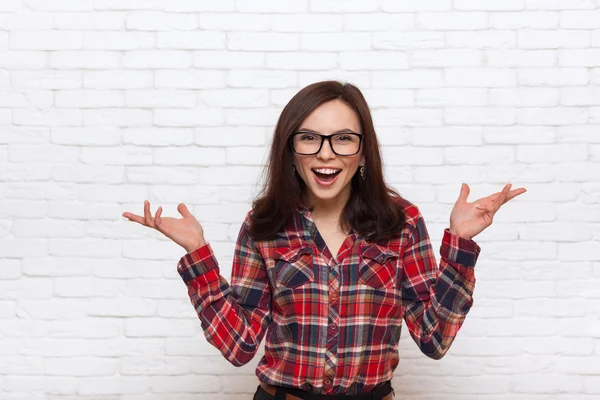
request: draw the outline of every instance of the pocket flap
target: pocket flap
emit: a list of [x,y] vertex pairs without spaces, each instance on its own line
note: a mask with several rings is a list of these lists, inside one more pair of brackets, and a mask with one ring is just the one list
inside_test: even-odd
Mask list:
[[298,247],[296,248],[276,248],[274,252],[274,258],[288,262],[295,262],[301,255],[306,254],[312,254],[312,248],[308,247]]
[[378,264],[382,264],[386,262],[391,258],[399,257],[399,253],[393,250],[375,244],[365,245],[367,246],[362,247],[361,252],[362,257],[368,259],[372,260],[378,263]]
[[279,283],[289,288],[293,288],[301,286],[314,280],[312,248],[308,247],[300,247],[298,248],[283,248],[275,249],[274,254],[274,259],[278,260],[275,267],[276,278]]

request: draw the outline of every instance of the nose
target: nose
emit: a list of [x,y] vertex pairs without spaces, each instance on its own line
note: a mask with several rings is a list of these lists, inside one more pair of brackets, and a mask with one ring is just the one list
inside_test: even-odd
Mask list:
[[317,155],[318,158],[321,159],[325,160],[334,159],[336,156],[331,147],[331,145],[330,140],[324,139],[321,149]]

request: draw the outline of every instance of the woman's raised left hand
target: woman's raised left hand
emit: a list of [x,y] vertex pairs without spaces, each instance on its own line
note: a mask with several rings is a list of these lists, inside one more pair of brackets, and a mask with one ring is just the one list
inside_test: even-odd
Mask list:
[[483,198],[479,199],[474,202],[466,202],[470,192],[469,186],[463,182],[459,197],[454,206],[451,212],[450,219],[450,232],[466,239],[471,239],[492,224],[495,215],[502,205],[519,195],[528,191],[524,188],[510,190],[513,184],[506,184],[502,191]]

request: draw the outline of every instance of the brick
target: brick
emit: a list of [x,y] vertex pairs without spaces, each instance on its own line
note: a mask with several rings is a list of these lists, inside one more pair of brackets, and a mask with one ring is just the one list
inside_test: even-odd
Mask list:
[[226,81],[227,85],[236,88],[251,88],[270,89],[292,87],[296,87],[297,73],[294,71],[280,71],[258,70],[254,70],[233,70],[229,72]]
[[138,71],[116,70],[109,71],[95,71],[85,72],[83,75],[83,87],[93,89],[139,89],[152,87],[154,78],[152,71]]
[[383,11],[388,12],[410,12],[433,11],[449,11],[452,7],[451,0],[424,0],[417,3],[407,2],[401,2],[390,0],[384,0],[381,5]]
[[485,56],[490,67],[542,67],[552,67],[556,66],[558,58],[558,52],[554,50],[489,50],[485,52]]
[[372,46],[371,39],[369,35],[365,33],[306,33],[300,35],[300,50],[317,51],[353,51],[370,50]]
[[[142,146],[180,146],[192,144],[194,139],[194,132],[192,128],[160,128],[156,127],[148,128],[140,128],[132,127],[130,128],[123,128],[122,140],[123,144],[128,144]],[[128,172],[138,168],[146,169],[146,167],[130,167]]]
[[83,37],[81,33],[75,32],[54,31],[50,30],[48,31],[16,31],[11,33],[9,45],[10,49],[25,50],[73,50],[82,49],[83,45]]
[[226,73],[222,71],[211,70],[207,71],[203,70],[179,71],[162,70],[155,72],[155,86],[158,88],[183,89],[212,89],[225,87],[226,77]]
[[152,90],[129,90],[125,92],[125,104],[127,107],[138,108],[163,108],[167,107],[178,108],[195,108],[198,104],[196,92],[184,90],[157,89]]
[[233,69],[243,68],[245,69],[261,67],[265,64],[265,54],[260,52],[218,51],[194,51],[193,64],[196,68]]
[[123,13],[115,12],[105,12],[99,13],[95,12],[89,13],[84,13],[71,12],[67,13],[58,13],[54,14],[54,28],[60,30],[74,30],[78,31],[103,30],[122,30],[125,26],[125,16]]
[[505,107],[489,107],[485,108],[465,107],[453,107],[445,109],[444,120],[446,124],[453,125],[489,125],[493,126],[512,125],[516,122],[515,108]]
[[279,14],[271,16],[271,30],[275,32],[289,32],[306,33],[313,32],[317,33],[330,32],[337,32],[342,31],[343,26],[342,15],[305,14],[301,14],[295,13],[293,14]]
[[367,0],[354,0],[350,1],[336,0],[309,0],[309,8],[310,12],[339,13],[360,13],[376,11],[378,10],[378,4]]
[[490,1],[482,2],[475,0],[455,0],[454,4],[454,8],[457,10],[476,11],[478,10],[497,11],[517,11],[524,10],[526,1],[524,0],[494,0]]
[[483,54],[480,50],[447,49],[438,50],[416,51],[410,53],[410,66],[423,67],[462,67],[473,66],[473,67],[482,66]]
[[188,52],[173,50],[136,50],[126,52],[123,59],[123,63],[126,68],[137,69],[185,69],[191,67],[191,56]]
[[116,91],[98,91],[64,90],[56,93],[56,106],[62,108],[91,108],[114,107],[124,107],[124,102],[123,95]]
[[222,124],[224,121],[224,112],[220,109],[197,108],[195,109],[156,109],[154,112],[154,119],[153,123],[158,126],[176,127],[197,126],[216,126]]
[[47,70],[45,71],[11,71],[10,78],[12,87],[16,88],[39,89],[74,89],[82,87],[82,74],[78,71],[69,71]]
[[299,49],[299,40],[298,36],[294,34],[284,33],[258,32],[233,32],[227,35],[227,49],[231,51],[293,51]]
[[0,12],[17,12],[22,10],[22,0],[5,0],[7,1],[3,1],[0,5]]
[[116,126],[149,126],[152,122],[152,113],[150,110],[142,109],[130,109],[108,108],[103,108],[99,109],[83,109],[83,126],[105,126],[107,121],[111,121],[111,125]]
[[[555,29],[559,26],[560,16],[559,12],[543,11],[521,11],[517,12],[510,12],[492,13],[489,15],[490,19],[490,28],[497,29],[517,30],[522,29]],[[489,4],[488,2],[480,4]]]
[[343,28],[354,32],[361,31],[378,32],[385,31],[404,31],[413,30],[416,25],[416,19],[414,14],[396,14],[376,12],[369,14],[369,19],[360,14],[343,14]]
[[590,36],[588,32],[582,31],[557,30],[553,31],[548,30],[544,31],[538,30],[526,30],[518,32],[518,47],[525,49],[548,49],[571,48],[584,48],[590,46]]
[[588,70],[584,68],[525,68],[517,70],[519,85],[528,86],[549,86],[553,87],[568,86],[584,86],[588,84],[589,80]]
[[558,106],[560,101],[561,95],[559,89],[553,88],[497,88],[489,90],[489,104],[495,106],[539,107],[551,107]]
[[71,51],[63,52],[53,52],[50,56],[49,63],[51,68],[62,69],[109,69],[121,67],[121,56],[118,52],[104,51],[89,51],[79,51],[75,52]]
[[517,147],[517,161],[525,163],[545,163],[568,162],[576,162],[585,161],[588,156],[588,151],[587,146],[579,144],[554,145],[522,146]]
[[450,48],[464,48],[487,49],[509,49],[517,47],[517,35],[515,31],[501,30],[487,30],[489,31],[473,32],[448,32],[445,34],[446,42],[446,46]]
[[414,69],[416,70],[389,72],[377,71],[372,73],[373,79],[373,88],[429,88],[443,86],[443,75],[442,71],[430,69]]
[[518,127],[484,127],[484,140],[486,143],[497,144],[526,144],[530,143],[535,144],[548,144],[555,143],[557,135],[555,127],[549,127],[545,126],[539,127],[531,127],[533,126],[522,127],[516,126]]
[[12,116],[12,120],[15,125],[30,126],[68,126],[81,125],[82,121],[82,116],[80,110],[51,108],[39,109],[19,108],[13,110]]
[[516,73],[513,71],[505,69],[493,69],[471,68],[449,68],[445,70],[445,81],[448,86],[471,87],[497,87],[516,86]]
[[416,26],[421,29],[430,30],[473,30],[486,29],[488,26],[488,18],[486,13],[480,12],[469,12],[465,13],[461,12],[448,12],[444,13],[419,13],[417,16],[417,22]]
[[560,12],[560,28],[573,29],[600,29],[600,10],[591,11],[587,10],[585,11],[564,11]]
[[176,149],[169,148],[161,149],[156,149],[154,152],[154,163],[161,165],[188,165],[205,166],[217,164],[225,164],[226,153],[225,149],[194,147],[186,147],[188,148]]
[[30,70],[36,70],[45,68],[48,64],[48,54],[44,52],[34,51],[4,51],[0,49],[0,68],[3,68],[19,70],[23,69]]
[[589,110],[575,107],[555,107],[553,108],[521,108],[517,110],[517,123],[524,125],[549,125],[553,126],[562,125],[568,125],[587,124],[589,117]]
[[576,0],[569,2],[563,2],[559,0],[526,0],[527,9],[538,10],[586,10],[593,9],[597,8],[597,4],[595,0]]
[[[199,27],[204,30],[231,31],[237,31],[241,30],[247,32],[262,32],[271,30],[272,25],[271,20],[275,17],[274,15],[239,13],[234,14],[216,13],[203,13],[199,15],[198,20]],[[281,15],[281,17],[286,17],[285,15]],[[273,31],[278,31],[277,29],[273,29]]]
[[156,33],[156,39],[158,49],[172,49],[195,50],[218,50],[225,49],[227,40],[225,33],[213,31],[212,32],[200,31],[196,31],[192,32],[160,32]]
[[580,50],[563,50],[559,52],[559,65],[562,67],[600,67],[600,49],[582,49]]
[[567,106],[600,106],[600,87],[594,87],[590,86],[588,87],[583,87],[563,88],[561,92],[561,104]]
[[163,7],[166,11],[173,12],[189,13],[192,12],[227,12],[234,11],[234,0],[225,0],[216,2],[211,0],[171,0],[165,3]]
[[445,37],[443,33],[439,32],[425,32],[415,31],[413,32],[396,32],[392,33],[384,32],[377,32],[373,33],[372,45],[374,50],[418,50],[438,48],[445,48]]
[[168,31],[179,30],[183,31],[196,29],[198,25],[196,16],[189,14],[184,14],[168,13],[156,11],[143,11],[128,15],[125,21],[125,25],[128,30],[151,31]]
[[[329,70],[336,67],[338,63],[338,56],[333,53],[324,53],[288,52],[279,52],[266,55],[266,68],[278,70]],[[343,57],[340,61],[341,66],[347,69],[361,69],[361,65],[353,66],[348,68],[348,65],[344,65]]]
[[144,32],[125,32],[108,31],[104,32],[84,32],[84,44],[85,48],[97,50],[131,50],[150,49],[156,46],[154,33]]

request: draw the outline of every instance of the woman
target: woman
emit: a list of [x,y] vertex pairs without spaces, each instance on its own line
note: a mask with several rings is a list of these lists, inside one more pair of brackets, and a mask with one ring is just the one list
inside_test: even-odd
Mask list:
[[182,203],[177,207],[183,219],[161,217],[161,206],[152,218],[149,202],[144,203],[144,217],[124,212],[126,218],[162,232],[187,251],[177,265],[207,338],[233,365],[240,366],[253,359],[262,339],[266,335],[265,353],[255,370],[260,382],[253,399],[390,399],[394,396],[390,381],[399,361],[398,346],[403,318],[412,337],[425,355],[438,360],[447,352],[472,304],[475,263],[481,248],[471,239],[491,224],[494,215],[502,205],[526,189],[511,190],[507,184],[502,191],[472,203],[467,202],[469,187],[464,184],[451,213],[449,226],[443,233],[440,268],[436,263],[424,221],[417,207],[401,197],[384,183],[379,147],[368,105],[355,85],[326,81],[307,86],[294,96],[283,110],[277,124],[270,154],[267,182],[241,227],[236,245],[230,284],[221,275],[210,245],[205,240],[202,227]]

